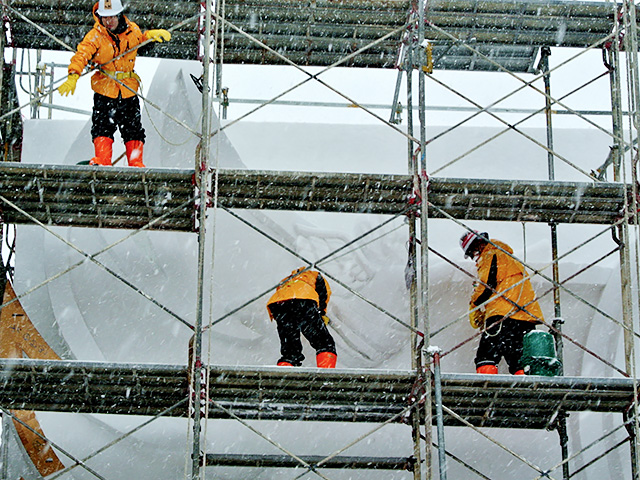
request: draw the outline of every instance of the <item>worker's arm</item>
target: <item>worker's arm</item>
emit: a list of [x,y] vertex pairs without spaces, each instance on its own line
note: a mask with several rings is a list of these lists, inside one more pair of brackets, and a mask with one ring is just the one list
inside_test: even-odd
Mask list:
[[80,75],[89,62],[94,56],[98,49],[99,45],[99,35],[95,30],[91,30],[78,45],[76,52],[73,56],[69,65],[68,70],[69,74],[75,74]]
[[497,267],[497,255],[493,254],[488,268],[486,268],[486,261],[481,265],[478,272],[479,282],[472,295],[471,304],[475,306],[483,304],[493,296],[496,292],[498,282],[497,281],[498,268]]
[[330,294],[330,290],[325,280],[319,271],[316,278],[316,284],[315,289],[318,294],[319,298],[319,309],[322,316],[326,315],[326,310]]

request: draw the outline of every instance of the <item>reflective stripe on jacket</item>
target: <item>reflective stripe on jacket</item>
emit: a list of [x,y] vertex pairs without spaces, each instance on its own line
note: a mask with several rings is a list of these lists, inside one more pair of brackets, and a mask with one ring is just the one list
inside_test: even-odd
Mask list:
[[[114,34],[101,24],[96,12],[98,4],[93,6],[94,26],[85,36],[78,46],[68,68],[69,73],[81,74],[89,62],[99,66],[108,73],[106,74],[98,70],[93,75],[91,79],[92,90],[99,94],[112,98],[117,98],[120,94],[124,99],[134,96],[139,87],[139,77],[133,72],[138,49],[134,48],[147,39],[138,26],[124,17],[127,24],[125,31],[119,34]],[[133,48],[133,50],[114,60],[112,59]],[[123,85],[117,82],[114,78],[119,78]]]
[[331,295],[331,290],[328,283],[320,273],[312,270],[307,270],[300,273],[301,268],[292,272],[292,274],[282,280],[283,284],[277,287],[276,291],[268,301],[267,306],[270,317],[273,319],[269,306],[275,303],[293,299],[310,299],[315,301],[318,305],[321,315],[325,315],[328,302]]
[[[538,322],[544,318],[537,300],[533,301],[536,296],[524,266],[519,262],[489,242],[483,249],[476,263],[480,282],[475,288],[471,298],[471,306],[477,306],[488,301],[485,306],[485,319],[497,315],[530,322]],[[490,241],[512,255],[513,250],[505,243],[493,239]],[[492,288],[487,288],[485,284]]]

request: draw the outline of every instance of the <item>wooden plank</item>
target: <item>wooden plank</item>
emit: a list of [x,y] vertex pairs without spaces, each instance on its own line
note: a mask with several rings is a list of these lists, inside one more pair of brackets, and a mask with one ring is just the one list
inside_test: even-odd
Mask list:
[[[261,419],[380,423],[400,414],[407,408],[416,378],[414,372],[406,371],[264,367],[260,366],[232,367],[212,366],[210,374],[211,418],[228,418],[228,411],[243,419]],[[186,366],[172,365],[134,364],[16,359],[0,361],[0,404],[9,408],[26,408],[38,410],[146,415],[154,415],[185,399],[188,395]],[[622,413],[633,402],[633,380],[624,378],[547,377],[500,375],[442,374],[443,404],[475,426],[544,429],[560,408],[568,413],[585,411]],[[462,422],[445,413],[445,424],[460,426]],[[171,415],[186,416],[186,407],[177,409]]]

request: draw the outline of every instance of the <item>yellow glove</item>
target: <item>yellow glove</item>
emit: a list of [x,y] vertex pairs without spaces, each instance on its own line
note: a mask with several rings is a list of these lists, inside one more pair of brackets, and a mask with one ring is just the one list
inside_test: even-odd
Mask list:
[[161,43],[164,41],[171,41],[171,35],[169,31],[162,29],[157,29],[155,30],[150,30],[146,32],[147,38],[152,41]]
[[330,320],[328,316],[324,315],[323,314],[322,319],[325,325],[328,325],[330,322]]
[[472,310],[476,307],[474,305],[470,305],[469,319],[471,326],[475,329],[481,328],[484,326],[485,316],[485,312],[480,309]]
[[75,92],[76,86],[79,76],[78,74],[70,73],[67,79],[58,89],[59,93],[63,96],[67,96],[69,94],[73,95]]

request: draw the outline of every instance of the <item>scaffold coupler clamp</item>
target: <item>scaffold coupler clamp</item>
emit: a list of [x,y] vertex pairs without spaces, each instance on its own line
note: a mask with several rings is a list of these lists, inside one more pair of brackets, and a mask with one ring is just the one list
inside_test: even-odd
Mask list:
[[412,415],[418,406],[423,406],[426,401],[426,390],[425,386],[426,378],[424,366],[419,370],[410,392],[408,399],[408,408],[401,419],[402,423],[409,424],[412,422],[410,420]]
[[189,384],[189,391],[191,400],[189,410],[190,417],[195,415],[196,408],[199,412],[200,418],[205,418],[207,409],[208,397],[207,391],[208,381],[208,371],[199,359],[195,361],[194,370],[194,375],[200,375],[200,385],[199,394],[196,394],[192,381]]
[[421,45],[422,48],[421,53],[422,55],[420,67],[423,73],[429,74],[433,73],[433,47],[432,43],[428,40],[424,39]]
[[425,350],[426,354],[431,358],[440,357],[442,353],[442,348],[441,350],[438,346],[430,345]]
[[408,195],[408,205],[407,216],[415,215],[416,217],[420,217],[421,209],[423,201],[421,191],[422,193],[422,187],[423,181],[426,185],[426,190],[428,191],[430,186],[428,174],[423,170],[419,176],[414,176],[414,183],[412,192]]
[[558,430],[560,426],[560,422],[564,421],[568,416],[565,410],[560,409],[556,409],[551,416],[545,428],[548,431]]
[[221,101],[222,113],[222,119],[227,119],[227,109],[229,106],[229,99],[228,95],[229,89],[228,87],[223,87],[221,90],[222,97]]

